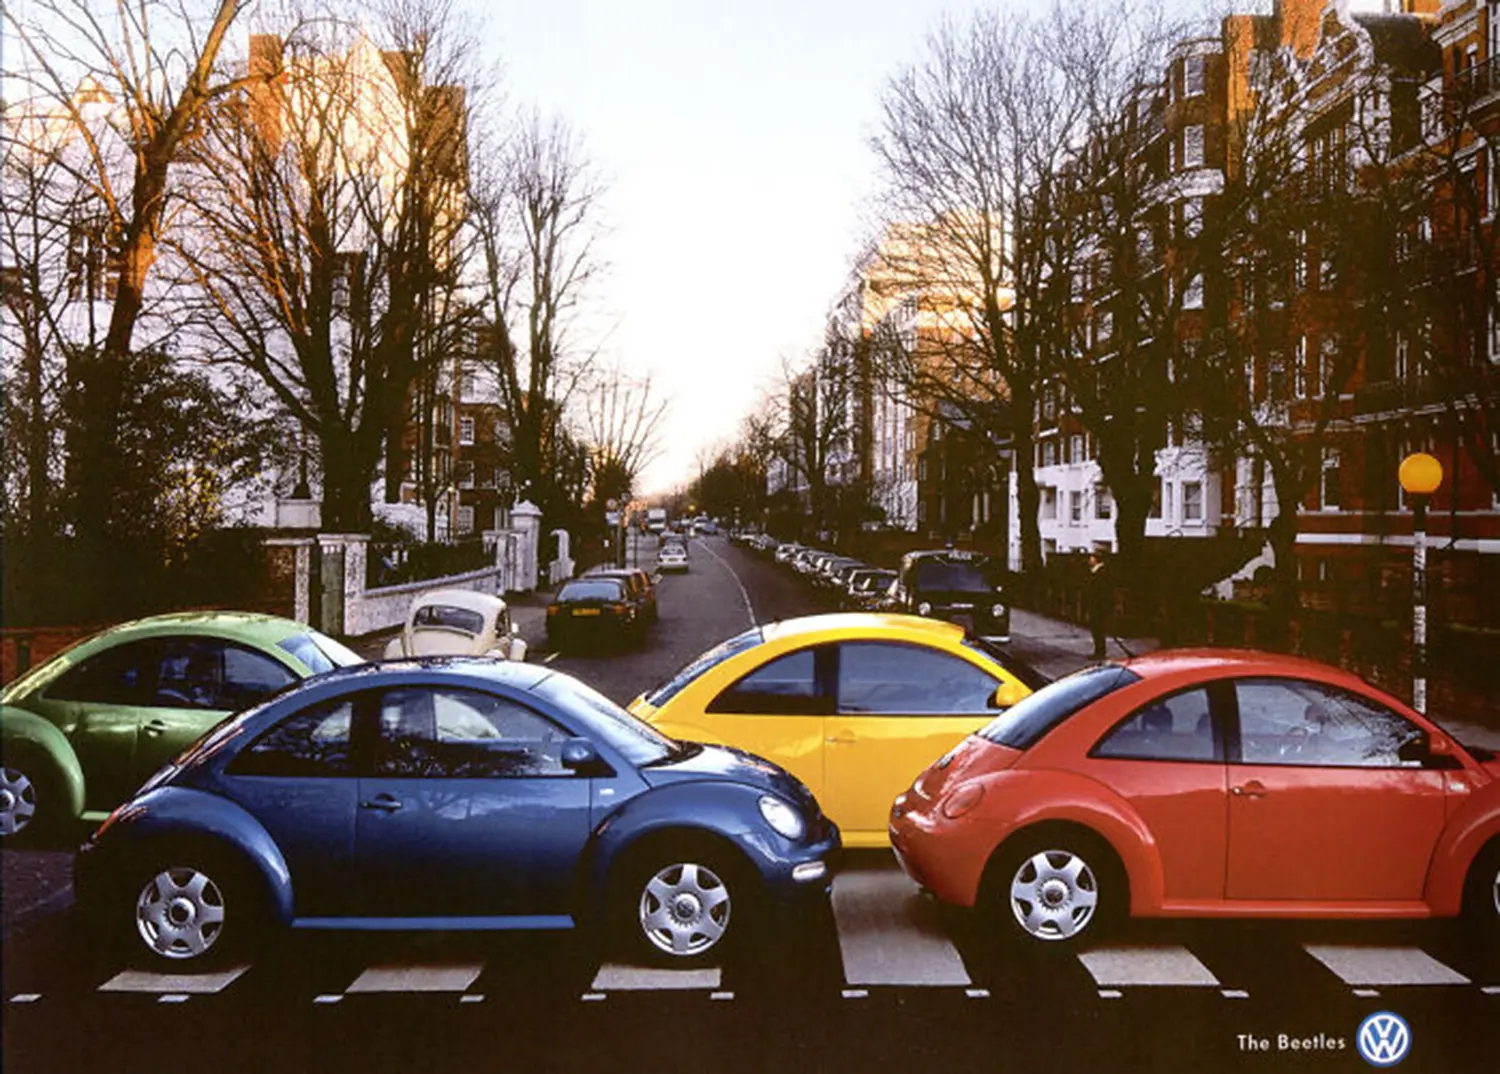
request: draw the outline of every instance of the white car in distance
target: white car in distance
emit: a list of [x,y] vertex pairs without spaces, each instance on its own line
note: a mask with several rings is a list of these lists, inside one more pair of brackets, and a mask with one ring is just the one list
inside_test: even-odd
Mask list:
[[670,544],[660,550],[658,557],[658,568],[660,572],[675,571],[687,571],[689,567],[688,555],[684,547],[676,544]]
[[421,594],[414,598],[400,634],[389,642],[384,654],[387,659],[440,655],[475,655],[520,662],[526,659],[527,645],[512,622],[506,602],[497,596],[467,590],[441,589]]

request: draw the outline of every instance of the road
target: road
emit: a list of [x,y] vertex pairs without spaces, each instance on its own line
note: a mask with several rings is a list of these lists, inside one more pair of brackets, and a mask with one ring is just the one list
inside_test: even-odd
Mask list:
[[[168,976],[140,972],[87,933],[68,906],[66,890],[9,932],[3,946],[3,1059],[6,1072],[206,1070],[569,1070],[858,1071],[931,1067],[955,1071],[1370,1070],[1354,1047],[1361,1020],[1377,1011],[1394,1011],[1409,1023],[1414,1046],[1398,1069],[1456,1073],[1500,1070],[1500,952],[1481,950],[1455,925],[1135,923],[1103,945],[1050,958],[1019,959],[987,944],[983,921],[942,912],[903,877],[885,852],[850,853],[827,905],[730,964],[699,971],[667,971],[617,963],[585,936],[393,936],[291,935],[270,938],[249,963],[215,974]],[[720,539],[695,540],[690,572],[660,582],[661,620],[644,646],[604,656],[534,654],[624,703],[711,644],[747,626],[812,610],[810,597],[784,570]],[[5,850],[6,905],[29,895],[14,886],[44,884],[60,858]]]

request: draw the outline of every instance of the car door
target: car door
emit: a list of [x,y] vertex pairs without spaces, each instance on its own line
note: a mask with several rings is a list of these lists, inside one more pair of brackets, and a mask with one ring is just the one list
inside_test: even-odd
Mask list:
[[569,733],[542,714],[515,701],[486,692],[450,686],[408,686],[385,691],[379,698],[378,733],[371,775],[361,779],[356,824],[356,850],[362,915],[377,917],[481,917],[569,914],[575,867],[590,837],[590,779],[562,766],[560,753]]
[[836,711],[823,720],[826,792],[819,796],[822,807],[853,843],[862,835],[884,843],[893,799],[908,788],[924,768],[998,714],[989,704],[1001,680],[956,655],[913,644],[861,641],[837,645]]
[[149,718],[161,648],[160,640],[152,638],[121,643],[91,655],[46,687],[34,705],[65,730],[82,770],[85,783],[85,809],[98,812],[112,809],[139,784],[135,759],[137,740],[143,715]]
[[832,646],[808,646],[779,655],[739,677],[706,705],[703,723],[715,741],[738,747],[777,763],[798,777],[821,801],[825,788],[823,718],[833,710],[831,675],[834,655]]
[[134,781],[140,783],[230,713],[255,703],[299,678],[287,666],[265,654],[226,639],[203,636],[176,636],[162,639],[150,708],[141,711],[134,760]]
[[[355,912],[358,885],[354,856],[356,810],[362,761],[355,747],[361,721],[356,715],[360,705],[370,706],[376,695],[347,694],[314,703],[285,717],[244,747],[227,767],[221,785],[223,794],[249,811],[266,830],[285,860],[291,877],[296,918],[339,917]],[[368,716],[362,724],[370,731]]]
[[1213,715],[1233,699],[1228,683],[1194,687],[1162,696],[1136,708],[1101,737],[1081,766],[1080,773],[1106,787],[1126,803],[1151,833],[1153,846],[1161,864],[1164,900],[1170,903],[1217,902],[1223,898],[1227,840],[1226,794],[1227,784],[1222,719]]
[[1446,773],[1400,757],[1401,745],[1423,735],[1418,726],[1375,700],[1316,682],[1290,678],[1249,678],[1235,682],[1238,740],[1229,771],[1229,861],[1226,892],[1230,899],[1322,901],[1421,900],[1433,848],[1444,824]]

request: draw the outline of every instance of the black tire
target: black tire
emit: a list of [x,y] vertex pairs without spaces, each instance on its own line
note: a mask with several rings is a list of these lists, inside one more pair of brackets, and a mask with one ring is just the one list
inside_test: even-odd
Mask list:
[[52,766],[46,763],[33,751],[20,749],[7,752],[0,764],[0,838],[5,846],[15,848],[40,845],[54,838],[62,831],[65,812],[62,806],[65,797]]
[[123,887],[119,918],[134,941],[132,949],[141,962],[158,971],[186,971],[222,966],[248,950],[252,937],[263,930],[266,920],[265,899],[249,867],[226,851],[213,847],[185,847],[165,850],[152,857],[153,864],[136,870],[133,881]]
[[1082,829],[1061,827],[1020,834],[999,848],[987,872],[983,912],[992,916],[998,940],[1037,955],[1100,939],[1127,914],[1128,888],[1116,856],[1103,840]]
[[719,964],[738,949],[758,918],[761,892],[749,869],[734,853],[711,838],[688,835],[656,842],[634,853],[619,867],[612,889],[611,934],[624,956],[653,964],[680,968]]
[[1500,839],[1493,840],[1480,852],[1470,870],[1465,890],[1464,917],[1480,935],[1487,938],[1493,947],[1500,944]]

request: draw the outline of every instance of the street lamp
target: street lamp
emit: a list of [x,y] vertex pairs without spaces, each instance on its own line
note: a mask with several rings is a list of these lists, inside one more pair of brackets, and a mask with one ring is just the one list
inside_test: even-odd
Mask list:
[[1413,550],[1413,644],[1412,663],[1413,685],[1413,706],[1418,713],[1426,714],[1427,688],[1426,527],[1426,511],[1429,498],[1441,484],[1443,474],[1440,462],[1428,453],[1416,452],[1406,457],[1400,465],[1398,476],[1401,486],[1411,500],[1414,517]]

